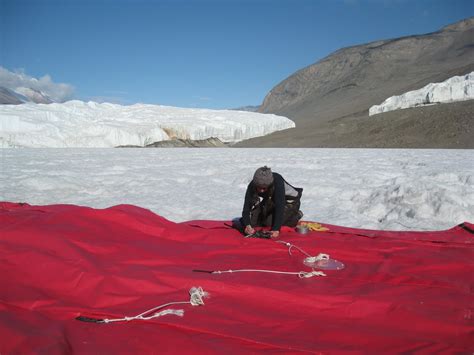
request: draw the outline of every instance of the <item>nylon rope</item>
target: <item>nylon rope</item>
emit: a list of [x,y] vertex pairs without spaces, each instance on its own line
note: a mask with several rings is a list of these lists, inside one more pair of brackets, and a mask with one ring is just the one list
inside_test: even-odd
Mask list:
[[320,260],[329,260],[330,258],[331,257],[327,254],[321,253],[316,256],[312,256],[310,255],[302,249],[288,242],[281,240],[276,240],[275,242],[286,245],[289,249],[288,250],[290,256],[292,256],[291,249],[294,248],[298,250],[302,253],[308,257],[305,258],[305,262],[309,263],[313,263]]
[[298,275],[300,279],[301,278],[309,278],[315,276],[326,276],[325,272],[313,270],[308,272],[304,271],[294,272],[288,272],[272,270],[256,269],[238,269],[236,270],[226,270],[224,271],[218,270],[210,272],[210,273],[215,274],[232,273],[241,272],[253,272],[272,273],[277,274]]
[[[310,278],[316,276],[328,276],[322,271],[318,271],[313,268],[312,267],[312,271],[287,272],[274,270],[256,269],[248,269],[226,270],[216,270],[212,271],[198,270],[193,271],[200,272],[205,272],[213,274],[233,273],[240,272],[251,272],[272,273],[277,274],[296,275],[300,278]],[[312,256],[310,255],[302,249],[288,242],[281,240],[276,240],[275,242],[282,244],[288,247],[288,251],[290,256],[292,256],[291,249],[294,248],[303,253],[307,257],[303,260],[308,263],[314,263],[320,260],[329,260],[330,256],[327,254],[321,253],[316,256]]]
[[107,318],[100,321],[97,323],[107,323],[128,321],[139,320],[148,320],[170,314],[182,317],[184,314],[184,310],[180,309],[168,309],[157,312],[149,316],[146,315],[158,310],[172,305],[183,304],[190,304],[193,306],[197,306],[204,305],[204,301],[203,298],[208,296],[208,292],[204,291],[201,287],[192,287],[189,291],[190,297],[190,301],[185,301],[171,302],[155,307],[135,316],[109,319]]

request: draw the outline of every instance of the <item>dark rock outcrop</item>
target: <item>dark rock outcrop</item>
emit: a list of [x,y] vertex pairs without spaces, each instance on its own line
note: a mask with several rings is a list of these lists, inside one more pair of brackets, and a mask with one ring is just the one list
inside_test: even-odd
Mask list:
[[[218,138],[212,137],[210,138],[201,140],[181,139],[176,138],[174,139],[155,142],[147,145],[143,148],[205,148],[212,147],[216,148],[221,147],[225,147],[229,146]],[[120,146],[116,148],[142,148],[144,147],[138,146]]]
[[155,148],[159,147],[163,148],[180,147],[194,147],[194,148],[198,147],[202,148],[209,147],[224,147],[228,146],[219,139],[214,137],[209,137],[211,138],[201,140],[181,139],[176,138],[176,139],[161,141],[146,145],[146,148]]
[[22,97],[11,90],[9,89],[4,87],[0,87],[0,104],[16,105],[20,104],[24,102],[26,98],[23,99]]
[[16,105],[29,102],[41,104],[47,104],[55,102],[51,98],[42,92],[31,88],[19,88],[14,90],[4,87],[0,87],[0,104],[9,104]]

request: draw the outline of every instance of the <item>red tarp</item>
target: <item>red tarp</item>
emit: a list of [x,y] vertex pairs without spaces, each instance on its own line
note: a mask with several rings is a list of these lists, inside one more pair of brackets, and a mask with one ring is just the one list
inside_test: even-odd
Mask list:
[[[266,351],[286,353],[360,351],[372,353],[472,353],[474,349],[473,287],[474,283],[474,225],[466,223],[446,231],[430,232],[380,232],[325,225],[330,230],[300,235],[293,231],[283,231],[279,239],[289,242],[312,255],[326,253],[345,264],[344,270],[326,271],[327,277],[300,278],[295,275],[258,273],[206,274],[191,271],[195,269],[213,270],[260,269],[294,272],[311,270],[302,263],[305,256],[294,247],[288,254],[288,247],[273,240],[244,238],[224,222],[196,221],[176,224],[141,208],[124,204],[103,210],[69,205],[32,206],[25,204],[0,203],[0,354],[25,353],[143,354],[152,353],[252,353]],[[78,316],[106,318],[132,316],[159,305],[174,301],[189,301],[189,288],[199,285],[210,294],[204,306],[176,305],[168,308],[185,310],[184,316],[167,315],[153,320],[103,324],[88,323],[75,320]]]

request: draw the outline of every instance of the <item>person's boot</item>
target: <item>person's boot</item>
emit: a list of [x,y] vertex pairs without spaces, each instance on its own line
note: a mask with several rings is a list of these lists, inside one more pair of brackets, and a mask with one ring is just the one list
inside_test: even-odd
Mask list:
[[242,218],[234,218],[232,221],[232,228],[233,228],[237,230],[242,234],[244,234],[244,232],[245,226],[243,225]]

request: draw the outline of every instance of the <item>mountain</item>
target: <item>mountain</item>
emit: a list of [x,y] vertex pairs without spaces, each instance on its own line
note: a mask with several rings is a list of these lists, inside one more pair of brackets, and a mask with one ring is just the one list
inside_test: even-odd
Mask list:
[[22,95],[27,98],[28,102],[38,103],[45,104],[53,103],[55,101],[52,99],[46,94],[41,91],[26,87],[20,87],[14,91]]
[[16,105],[28,102],[33,103],[37,103],[48,104],[55,102],[48,95],[38,90],[26,87],[19,87],[14,90],[4,87],[0,87],[0,104],[9,104]]
[[15,105],[23,103],[27,101],[27,98],[23,96],[18,94],[12,90],[0,86],[0,105],[5,104],[10,104]]
[[[386,98],[421,88],[429,83],[440,82],[457,75],[464,75],[474,70],[474,17],[445,27],[437,32],[379,41],[341,49],[314,64],[300,70],[281,82],[268,93],[259,111],[286,116],[295,122],[297,128],[238,143],[238,146],[275,147],[403,147],[407,146],[441,148],[446,146],[446,137],[450,136],[459,148],[474,147],[471,139],[466,141],[456,135],[459,130],[454,126],[452,131],[439,132],[440,141],[434,140],[423,132],[418,132],[415,124],[406,124],[405,120],[424,120],[422,127],[429,127],[431,119],[437,120],[441,105],[431,109],[430,116],[419,116],[419,110],[411,109],[403,113],[403,120],[397,115],[391,114],[390,130],[386,130],[379,122],[385,114],[369,117],[368,111],[371,106],[381,104]],[[450,120],[455,121],[462,121],[467,109],[472,115],[471,104],[455,103],[450,105]],[[380,130],[378,143],[372,140],[366,130],[374,123]],[[399,137],[392,145],[387,143],[391,135]],[[474,122],[469,123],[470,130],[474,131]],[[411,139],[409,144],[405,136]]]

